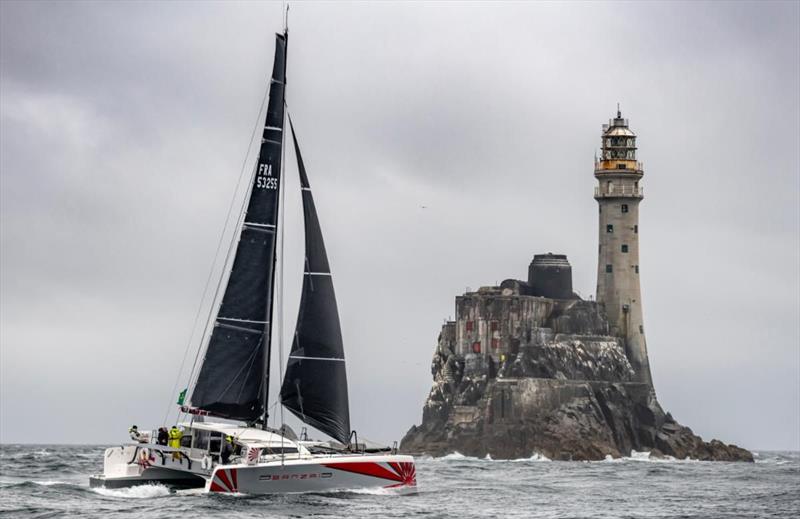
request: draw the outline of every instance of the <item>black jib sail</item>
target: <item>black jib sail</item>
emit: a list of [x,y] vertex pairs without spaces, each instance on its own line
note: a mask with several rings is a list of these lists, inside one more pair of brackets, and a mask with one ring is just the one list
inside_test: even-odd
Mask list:
[[349,408],[344,353],[338,312],[330,269],[312,194],[296,137],[290,122],[301,182],[305,232],[305,263],[302,293],[294,338],[281,391],[282,404],[304,422],[316,428],[343,443],[348,443],[350,432]]
[[270,86],[268,106],[259,157],[232,267],[199,375],[195,384],[191,399],[192,406],[215,416],[253,422],[264,415],[268,384],[271,329],[272,299],[274,279],[283,132],[287,41],[286,34],[277,34],[274,63]]

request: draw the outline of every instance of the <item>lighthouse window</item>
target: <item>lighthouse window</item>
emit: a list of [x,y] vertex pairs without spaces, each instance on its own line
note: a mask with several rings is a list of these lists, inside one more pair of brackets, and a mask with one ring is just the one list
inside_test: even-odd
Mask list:
[[628,205],[626,204],[622,204],[621,207],[621,212],[624,213],[628,213]]
[[643,331],[643,325],[640,324],[639,327],[640,334],[641,334],[645,333]]
[[635,273],[638,274],[639,274],[639,266],[637,265],[635,265]]
[[638,235],[638,225],[634,225],[634,233],[637,233]]
[[623,244],[622,246],[621,244],[621,252],[624,253],[628,253],[628,246],[627,244]]
[[611,224],[606,225],[607,233],[613,233],[613,225]]
[[612,273],[613,271],[613,265],[609,264],[607,264],[606,267],[606,273]]

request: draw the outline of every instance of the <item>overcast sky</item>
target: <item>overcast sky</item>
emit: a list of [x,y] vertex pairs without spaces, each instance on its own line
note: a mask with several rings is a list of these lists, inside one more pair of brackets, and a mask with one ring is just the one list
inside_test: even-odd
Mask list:
[[[572,263],[575,288],[586,297],[595,292],[598,211],[593,197],[593,156],[600,143],[601,125],[614,115],[618,101],[637,136],[645,173],[640,228],[644,314],[653,376],[661,405],[698,434],[755,449],[800,449],[800,80],[799,3],[577,3],[484,4],[300,3],[291,6],[287,100],[300,140],[328,246],[346,343],[353,426],[365,437],[390,443],[419,421],[431,381],[430,362],[442,321],[454,315],[454,295],[511,277],[524,278],[533,253],[565,252]],[[0,442],[116,442],[124,439],[128,425],[159,426],[174,397],[172,390],[272,65],[274,33],[282,28],[280,3],[90,3],[0,2],[0,362]],[[302,220],[292,157],[287,164],[286,334],[290,336],[299,298],[302,243],[291,236]]]

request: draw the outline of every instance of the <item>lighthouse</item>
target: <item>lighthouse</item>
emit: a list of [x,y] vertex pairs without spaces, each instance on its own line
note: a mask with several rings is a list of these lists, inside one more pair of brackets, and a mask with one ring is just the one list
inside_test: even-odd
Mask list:
[[604,308],[613,333],[624,339],[626,354],[635,372],[636,380],[652,386],[644,329],[640,284],[639,241],[639,205],[643,198],[643,167],[636,157],[636,136],[618,109],[616,117],[603,126],[602,134],[601,157],[595,160],[594,176],[598,181],[594,195],[599,207],[599,243],[596,299]]

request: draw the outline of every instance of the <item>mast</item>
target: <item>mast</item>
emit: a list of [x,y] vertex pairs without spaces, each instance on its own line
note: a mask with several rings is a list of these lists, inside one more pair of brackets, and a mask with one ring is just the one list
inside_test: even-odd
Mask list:
[[[269,299],[266,320],[265,339],[268,344],[263,367],[263,402],[262,429],[267,431],[269,414],[269,393],[271,362],[271,348],[272,326],[274,311],[275,289],[275,278],[277,267],[277,257],[276,250],[278,230],[276,221],[276,228],[275,239],[273,243],[272,266],[272,273],[268,289]],[[281,93],[281,116],[280,127],[281,151],[280,170],[277,177],[282,179],[283,149],[285,141],[284,132],[286,71],[288,50],[288,28],[285,23],[283,35],[283,69],[281,75],[283,79]],[[278,68],[278,43],[276,37],[276,57],[274,68]],[[271,83],[271,89],[275,83],[276,77],[274,69]],[[280,213],[279,207],[280,196],[275,203],[278,208],[278,216]],[[265,140],[269,126],[265,124]]]

